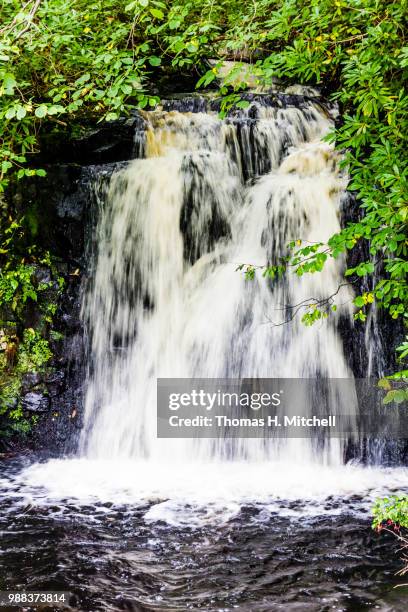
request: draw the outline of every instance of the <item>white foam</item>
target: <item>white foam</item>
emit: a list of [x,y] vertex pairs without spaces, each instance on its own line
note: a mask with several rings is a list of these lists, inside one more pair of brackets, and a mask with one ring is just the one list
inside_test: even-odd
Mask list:
[[[287,516],[313,516],[327,513],[325,506],[329,497],[348,499],[352,496],[362,496],[361,507],[368,510],[374,498],[391,490],[402,491],[408,487],[407,469],[403,468],[374,468],[351,465],[337,467],[279,462],[262,463],[234,462],[181,463],[165,464],[152,462],[75,459],[54,459],[44,463],[34,464],[24,469],[9,484],[2,482],[4,493],[9,497],[13,489],[21,504],[48,505],[73,503],[80,506],[92,503],[121,505],[125,504],[135,507],[150,505],[144,517],[148,522],[163,521],[171,525],[184,525],[195,526],[208,523],[224,523],[238,514],[242,505],[252,504],[263,507],[264,516],[275,513]],[[330,513],[344,511],[344,508],[330,509]],[[300,502],[293,507],[295,501]]]

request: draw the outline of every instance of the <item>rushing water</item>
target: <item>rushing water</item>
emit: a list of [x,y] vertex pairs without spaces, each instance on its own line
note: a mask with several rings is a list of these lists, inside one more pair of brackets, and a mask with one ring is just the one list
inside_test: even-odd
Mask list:
[[[324,274],[307,275],[301,279],[292,273],[285,282],[267,282],[261,277],[249,283],[234,270],[240,262],[262,266],[286,254],[288,241],[299,237],[306,243],[324,241],[339,229],[339,202],[346,181],[339,171],[332,148],[320,141],[330,128],[326,116],[311,103],[304,111],[291,107],[284,109],[258,108],[259,121],[245,126],[223,122],[212,114],[149,113],[145,159],[138,159],[113,176],[102,202],[97,233],[98,252],[94,279],[84,303],[84,315],[90,329],[92,365],[85,402],[86,420],[81,443],[82,452],[90,458],[150,458],[165,462],[174,457],[186,462],[199,458],[206,461],[223,455],[222,443],[216,451],[213,444],[178,440],[171,444],[156,438],[156,377],[321,377],[336,378],[349,377],[335,315],[324,325],[308,329],[296,318],[290,327],[274,325],[270,318],[279,323],[289,315],[284,305],[295,305],[309,298],[317,300],[336,292],[341,281],[342,259],[329,261]],[[235,453],[257,461],[276,454],[276,444],[267,446],[246,440]],[[310,445],[299,442],[278,450],[289,461],[294,453],[304,462],[311,459]],[[341,447],[325,449],[336,464],[342,463]],[[244,181],[244,170],[253,179],[268,167],[271,171],[255,181]],[[350,292],[344,286],[339,299],[350,302]]]
[[[323,241],[340,229],[340,202],[347,182],[332,147],[321,140],[331,127],[331,118],[317,103],[307,102],[301,107],[275,108],[253,103],[247,114],[221,121],[215,113],[147,112],[144,142],[136,143],[143,155],[98,184],[97,245],[90,282],[83,301],[83,316],[89,339],[89,367],[85,398],[85,419],[77,457],[8,467],[3,477],[3,523],[10,527],[2,546],[2,556],[12,569],[2,577],[8,587],[63,588],[76,594],[73,610],[196,610],[362,610],[372,606],[382,610],[403,610],[402,595],[391,594],[393,562],[388,559],[385,543],[370,531],[367,515],[372,500],[382,492],[406,488],[405,469],[344,465],[344,441],[327,439],[316,447],[313,440],[241,440],[226,452],[226,440],[159,440],[156,436],[156,377],[247,378],[352,378],[343,349],[337,313],[315,326],[305,327],[298,317],[285,326],[293,306],[309,299],[318,300],[338,291],[344,266],[342,258],[329,260],[322,273],[266,281],[261,275],[249,283],[236,269],[240,263],[262,266],[286,255],[288,241],[300,238],[304,244]],[[352,327],[352,290],[345,285],[337,294],[343,316]]]

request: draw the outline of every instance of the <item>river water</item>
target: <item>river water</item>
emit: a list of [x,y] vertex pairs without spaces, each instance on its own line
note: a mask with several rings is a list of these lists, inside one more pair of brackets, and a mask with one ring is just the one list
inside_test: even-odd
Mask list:
[[[371,498],[382,491],[374,487],[381,473],[376,469],[371,475],[372,497],[349,491],[348,495],[319,496],[315,490],[315,499],[304,499],[301,493],[288,501],[256,491],[244,498],[221,496],[221,491],[211,497],[212,483],[202,481],[195,494],[190,488],[184,500],[179,480],[172,496],[164,474],[155,494],[149,487],[149,465],[132,465],[133,480],[127,477],[128,491],[124,485],[124,466],[106,467],[105,478],[100,476],[102,466],[98,466],[99,480],[81,464],[76,465],[76,482],[84,480],[82,492],[76,488],[71,470],[56,462],[59,481],[50,482],[48,487],[34,484],[39,466],[19,461],[2,468],[0,568],[2,590],[63,590],[73,593],[67,610],[108,611],[126,610],[143,611],[229,610],[262,611],[361,611],[366,610],[405,611],[408,587],[394,588],[405,581],[394,574],[401,567],[393,535],[374,533],[368,517]],[[381,475],[388,486],[403,475],[386,471]],[[241,479],[248,481],[249,474],[244,471]],[[135,491],[128,490],[131,481]],[[229,482],[225,473],[226,489]]]

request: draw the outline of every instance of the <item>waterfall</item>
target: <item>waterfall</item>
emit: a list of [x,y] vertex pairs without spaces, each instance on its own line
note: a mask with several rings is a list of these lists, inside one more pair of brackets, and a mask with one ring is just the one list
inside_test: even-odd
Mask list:
[[[280,278],[263,278],[261,273],[248,281],[237,268],[242,264],[265,266],[288,254],[289,241],[324,242],[339,230],[347,180],[334,150],[324,139],[333,121],[322,106],[309,98],[257,97],[247,109],[231,113],[224,121],[200,102],[194,112],[174,111],[169,104],[144,114],[144,130],[135,131],[135,160],[110,168],[95,168],[95,225],[89,279],[81,307],[89,353],[84,403],[84,420],[77,454],[30,464],[9,481],[12,492],[24,504],[54,506],[72,500],[73,505],[102,504],[103,512],[112,505],[139,508],[146,523],[157,521],[190,527],[229,521],[247,505],[262,508],[259,518],[278,514],[284,516],[313,516],[354,511],[367,513],[375,497],[406,488],[406,469],[383,467],[383,436],[365,436],[358,410],[359,388],[349,367],[342,340],[347,325],[352,330],[352,290],[342,281],[345,260],[329,258],[322,272],[301,276],[289,271]],[[312,379],[324,395],[302,398],[296,409],[302,414],[347,414],[348,431],[357,433],[345,440],[320,430],[307,438],[277,436],[229,438],[227,427],[216,438],[158,438],[157,433],[156,378],[245,380],[256,386],[258,379]],[[311,298],[317,302],[337,292],[338,310],[309,328],[293,315],[296,305]],[[292,380],[286,386],[302,384]]]
[[[292,306],[310,298],[318,300],[335,293],[342,281],[343,259],[329,260],[323,272],[302,277],[289,272],[284,279],[265,280],[261,275],[250,282],[235,270],[240,263],[262,266],[288,254],[288,241],[323,242],[340,229],[340,198],[347,184],[333,148],[322,140],[333,123],[321,106],[311,101],[301,107],[272,108],[253,102],[246,112],[221,121],[216,113],[192,113],[153,111],[145,114],[146,127],[143,159],[137,159],[113,174],[98,201],[97,251],[92,278],[83,303],[83,318],[90,337],[90,364],[85,401],[85,421],[80,444],[81,455],[94,459],[153,459],[159,461],[223,458],[224,441],[158,440],[156,436],[156,378],[241,378],[346,378],[352,376],[346,363],[336,314],[309,328],[297,317],[285,325]],[[261,460],[278,459],[283,451],[288,460],[313,461],[317,457],[311,440],[292,440],[283,445],[275,441],[241,440],[235,447],[232,458]],[[342,464],[342,444],[338,441],[327,444],[317,460]],[[345,286],[339,293],[342,311],[351,318],[351,291]]]

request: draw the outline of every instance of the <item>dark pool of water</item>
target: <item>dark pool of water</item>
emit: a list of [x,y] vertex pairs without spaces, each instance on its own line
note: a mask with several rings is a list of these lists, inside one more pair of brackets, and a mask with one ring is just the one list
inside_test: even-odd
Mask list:
[[238,515],[223,525],[208,525],[198,528],[168,526],[165,522],[147,523],[144,518],[148,507],[113,507],[102,505],[77,506],[69,502],[49,507],[38,507],[34,503],[23,508],[14,506],[12,499],[4,498],[0,507],[0,585],[2,590],[64,590],[73,593],[68,610],[99,611],[131,610],[140,612],[149,610],[184,611],[191,610],[238,611],[361,611],[365,610],[408,611],[408,587],[393,588],[405,581],[394,574],[401,567],[395,538],[388,534],[375,534],[370,527],[370,520],[346,513],[340,515],[309,518],[291,518],[274,515],[263,516],[261,507],[244,506]]

